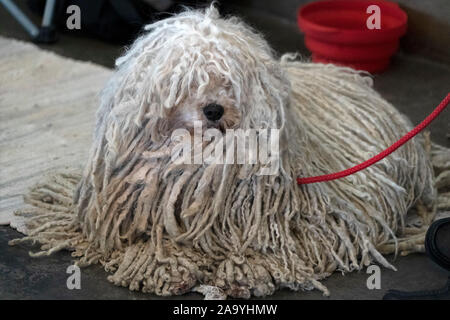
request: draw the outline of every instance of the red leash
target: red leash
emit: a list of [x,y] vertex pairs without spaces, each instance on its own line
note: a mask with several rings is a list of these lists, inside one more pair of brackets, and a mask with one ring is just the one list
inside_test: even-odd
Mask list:
[[392,145],[380,153],[366,161],[348,169],[339,172],[317,176],[304,178],[297,178],[297,184],[308,184],[313,183],[333,180],[348,176],[364,169],[374,164],[387,156],[393,152],[424,129],[446,108],[450,101],[450,92],[436,108],[432,113],[425,118],[422,122]]

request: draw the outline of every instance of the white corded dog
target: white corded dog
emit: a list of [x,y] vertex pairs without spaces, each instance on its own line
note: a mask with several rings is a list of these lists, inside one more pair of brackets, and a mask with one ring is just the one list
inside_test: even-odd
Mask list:
[[[284,55],[279,60],[263,38],[237,18],[220,18],[214,6],[202,11],[188,11],[147,26],[146,31],[117,62],[117,71],[105,89],[98,114],[93,146],[87,166],[82,176],[63,174],[35,188],[26,199],[36,208],[29,220],[30,235],[13,243],[30,240],[42,243],[42,251],[33,255],[46,255],[61,249],[73,250],[80,266],[100,262],[112,274],[109,278],[114,284],[161,295],[181,294],[194,289],[207,294],[214,291],[237,297],[270,295],[278,288],[287,287],[295,290],[316,288],[328,295],[328,290],[319,281],[334,272],[358,270],[375,262],[394,269],[381,253],[423,251],[423,233],[435,214],[437,192],[433,185],[432,155],[440,154],[442,171],[450,158],[446,149],[435,146],[426,152],[426,139],[416,138],[379,163],[349,177],[324,183],[298,186],[294,178],[335,172],[359,163],[387,147],[411,128],[410,122],[373,90],[369,76],[351,69],[295,61],[295,55]],[[175,164],[171,156],[172,134],[175,128],[193,132],[195,123],[200,123],[205,131],[212,128],[222,132],[232,129],[279,129],[279,170],[273,175],[258,175],[261,164]],[[421,217],[415,225],[405,223],[407,212],[413,207]],[[216,146],[219,141],[214,140],[204,146]]]

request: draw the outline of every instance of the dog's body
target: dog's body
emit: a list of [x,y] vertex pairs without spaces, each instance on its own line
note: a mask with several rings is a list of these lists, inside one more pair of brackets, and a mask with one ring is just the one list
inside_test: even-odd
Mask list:
[[[181,294],[200,284],[209,284],[237,297],[272,294],[276,288],[308,289],[315,288],[328,292],[318,281],[336,270],[349,271],[362,268],[375,261],[392,268],[379,252],[390,252],[396,245],[396,234],[402,232],[407,211],[418,201],[429,207],[436,195],[430,159],[424,150],[423,140],[415,139],[383,161],[353,176],[332,182],[302,186],[296,185],[295,178],[339,171],[365,160],[388,146],[410,129],[410,123],[370,87],[370,78],[349,69],[298,62],[287,54],[278,61],[264,40],[236,18],[221,19],[213,7],[204,12],[189,11],[149,26],[150,32],[143,35],[117,63],[119,68],[105,91],[99,111],[91,156],[75,196],[76,219],[69,219],[64,230],[72,235],[60,247],[74,248],[82,263],[102,262],[107,270],[116,272],[110,279],[116,284],[159,294]],[[200,121],[204,127],[218,130],[280,128],[280,168],[276,175],[262,176],[255,174],[260,165],[181,165],[172,163],[169,152],[171,131],[182,128],[191,130],[195,121]],[[406,242],[401,249],[414,250],[420,241]],[[40,243],[52,243],[50,239],[40,237]]]

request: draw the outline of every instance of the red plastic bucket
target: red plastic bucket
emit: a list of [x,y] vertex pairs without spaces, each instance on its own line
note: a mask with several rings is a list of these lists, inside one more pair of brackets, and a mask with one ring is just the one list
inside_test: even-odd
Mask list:
[[[312,53],[313,62],[330,63],[352,67],[359,70],[365,70],[371,72],[379,72],[387,68],[391,57],[398,49],[400,37],[405,34],[407,27],[407,15],[397,4],[382,0],[330,0],[310,3],[300,8],[298,12],[298,26],[305,34],[305,45]],[[367,13],[367,8],[372,5],[380,7],[380,29],[369,29],[366,22],[373,13]]]

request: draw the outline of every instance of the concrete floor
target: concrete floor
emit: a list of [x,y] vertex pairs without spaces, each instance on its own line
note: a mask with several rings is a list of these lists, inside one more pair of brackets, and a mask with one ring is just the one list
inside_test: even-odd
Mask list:
[[[7,242],[21,235],[8,227],[1,226],[0,231],[0,300],[5,299],[163,299],[153,295],[131,292],[125,288],[116,287],[106,280],[106,274],[98,265],[82,269],[81,290],[67,290],[66,285],[67,275],[66,270],[71,263],[71,256],[66,252],[61,252],[49,257],[34,259],[29,257],[28,253],[33,247],[23,245],[16,247],[8,247]],[[394,57],[390,69],[382,74],[374,76],[375,87],[383,96],[411,118],[414,123],[418,123],[434,108],[449,91],[450,77],[450,66],[436,63],[419,56],[409,56],[399,53]],[[439,288],[445,284],[448,272],[435,265],[422,254],[416,254],[405,257],[399,257],[392,263],[398,268],[397,272],[381,269],[381,290],[367,290],[366,282],[369,275],[362,271],[345,275],[335,274],[323,282],[331,291],[331,299],[380,299],[388,289],[413,290]],[[301,36],[297,30],[295,22],[285,21],[263,13],[247,12],[236,8],[225,8],[227,12],[233,12],[245,16],[252,26],[264,33],[267,39],[278,52],[297,51],[303,55],[308,56]],[[61,34],[58,44],[41,46],[58,54],[81,60],[89,60],[109,67],[113,66],[114,58],[124,50],[120,47],[96,40]],[[450,140],[446,137],[450,132],[450,111],[446,111],[431,125],[432,140],[450,148]],[[0,7],[0,35],[24,40],[28,40],[28,36],[4,10]],[[270,299],[322,299],[320,292],[294,292],[283,290],[278,292]],[[202,295],[190,294],[174,299],[201,299]]]

